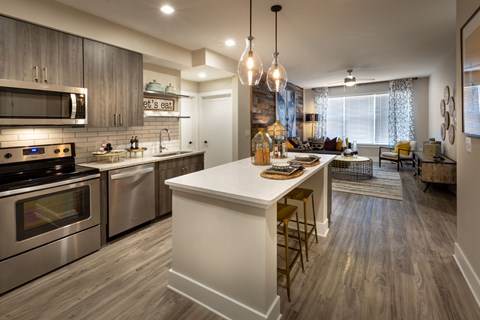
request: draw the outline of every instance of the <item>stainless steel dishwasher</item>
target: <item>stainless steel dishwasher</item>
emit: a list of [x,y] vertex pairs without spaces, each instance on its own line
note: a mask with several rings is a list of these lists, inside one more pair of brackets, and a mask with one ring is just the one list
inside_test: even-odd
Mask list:
[[108,219],[108,236],[111,237],[155,218],[155,193],[154,164],[145,164],[131,167],[113,170],[109,171],[108,192],[109,196]]

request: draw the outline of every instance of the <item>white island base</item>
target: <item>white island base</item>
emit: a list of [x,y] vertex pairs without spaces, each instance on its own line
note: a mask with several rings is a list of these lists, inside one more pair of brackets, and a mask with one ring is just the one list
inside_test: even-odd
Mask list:
[[[169,272],[169,288],[204,306],[224,318],[241,320],[280,319],[280,298],[277,294],[277,247],[276,204],[286,193],[298,186],[313,189],[317,214],[317,228],[321,236],[328,232],[328,221],[327,214],[330,209],[331,186],[329,182],[328,165],[334,156],[322,155],[320,165],[306,169],[302,176],[289,180],[270,180],[262,178],[260,174],[266,167],[254,166],[246,159],[168,180],[167,183],[173,191],[172,234],[172,266]],[[298,203],[300,217],[303,210],[302,204]]]

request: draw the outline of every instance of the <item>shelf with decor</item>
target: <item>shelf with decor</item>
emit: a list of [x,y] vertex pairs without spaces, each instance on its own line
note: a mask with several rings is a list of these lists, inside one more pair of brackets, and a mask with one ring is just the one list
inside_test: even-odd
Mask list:
[[144,90],[144,97],[151,98],[158,98],[162,99],[163,98],[168,99],[172,99],[172,98],[176,99],[181,98],[190,98],[190,96],[180,94],[163,92],[157,91]]
[[144,93],[143,105],[145,118],[178,118],[176,119],[190,118],[190,116],[180,115],[178,111],[177,103],[179,98],[190,98],[189,96],[185,95],[166,92],[154,91],[149,90],[145,90]]

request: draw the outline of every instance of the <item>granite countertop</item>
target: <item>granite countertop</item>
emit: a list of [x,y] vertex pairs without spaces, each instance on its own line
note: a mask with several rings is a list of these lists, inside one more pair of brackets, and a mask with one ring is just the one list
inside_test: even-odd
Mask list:
[[112,162],[106,158],[100,158],[100,161],[91,162],[85,163],[78,163],[78,165],[94,168],[98,168],[101,172],[116,169],[138,165],[163,161],[196,155],[205,153],[205,151],[170,151],[164,152],[164,156],[159,157],[151,154],[146,154],[142,157],[141,153],[134,155],[130,158],[129,154],[122,155],[119,159]]

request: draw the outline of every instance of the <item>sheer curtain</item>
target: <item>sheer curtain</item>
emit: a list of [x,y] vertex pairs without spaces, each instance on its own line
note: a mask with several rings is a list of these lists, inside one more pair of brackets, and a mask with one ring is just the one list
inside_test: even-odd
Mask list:
[[316,125],[314,136],[316,138],[322,137],[326,137],[326,121],[327,117],[328,97],[328,87],[322,87],[320,88],[314,88],[314,99],[315,111],[318,115],[318,121]]
[[414,140],[414,111],[413,88],[413,78],[406,79],[394,80],[389,82],[389,96],[388,119],[388,127],[389,143],[392,147],[397,142],[403,140]]

